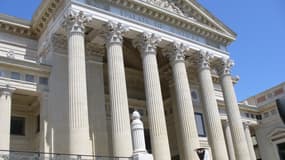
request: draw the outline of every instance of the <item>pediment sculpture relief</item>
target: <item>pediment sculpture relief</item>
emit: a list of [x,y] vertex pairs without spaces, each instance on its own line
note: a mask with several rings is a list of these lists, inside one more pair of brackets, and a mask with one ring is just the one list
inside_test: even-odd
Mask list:
[[184,14],[181,10],[181,9],[176,6],[173,0],[140,0],[147,3],[149,3],[156,6],[169,11],[172,12],[176,13],[176,14],[184,16]]

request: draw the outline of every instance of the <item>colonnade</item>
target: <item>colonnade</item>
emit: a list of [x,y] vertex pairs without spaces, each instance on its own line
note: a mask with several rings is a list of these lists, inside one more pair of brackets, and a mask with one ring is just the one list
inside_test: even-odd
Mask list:
[[[197,59],[198,75],[200,83],[204,114],[206,119],[209,142],[214,160],[229,160],[226,142],[224,136],[228,141],[230,134],[233,143],[229,144],[235,149],[229,152],[230,158],[234,157],[238,160],[250,160],[252,156],[247,143],[249,132],[245,133],[243,127],[230,73],[232,62],[227,59],[220,59],[217,68],[219,74],[222,87],[229,120],[229,126],[224,134],[217,103],[212,79],[210,63],[213,59],[211,55],[204,51],[200,51],[196,54]],[[85,51],[84,37],[85,25],[91,20],[82,12],[70,12],[65,19],[65,28],[67,33],[68,49],[68,62],[69,104],[69,135],[70,141],[69,148],[69,152],[73,154],[91,154],[91,142],[89,138],[88,110],[87,95]],[[128,31],[128,28],[119,23],[112,22],[108,22],[105,27],[105,35],[107,55],[111,117],[112,129],[112,133],[113,155],[117,157],[131,157],[133,152],[128,106],[128,102],[122,45],[124,33]],[[142,33],[133,40],[134,47],[138,48],[142,59],[146,98],[146,103],[148,115],[152,148],[153,154],[155,160],[169,160],[171,159],[161,90],[157,60],[157,47],[160,41],[159,35],[147,33]],[[175,88],[177,108],[177,115],[182,142],[183,156],[186,160],[199,160],[195,150],[199,148],[199,138],[197,132],[191,94],[185,62],[185,54],[189,48],[180,43],[173,43],[170,47],[165,49],[165,54],[168,58],[172,68],[173,80]],[[2,91],[0,95],[0,110],[1,108],[0,125],[2,126],[3,119],[9,119],[11,107],[10,93]],[[7,146],[1,146],[1,144],[9,144],[8,131],[9,124],[5,124],[6,127],[0,127],[0,148],[10,148]],[[4,114],[2,107],[7,107]],[[234,150],[235,156],[232,155]]]
[[[106,40],[108,67],[110,100],[112,128],[113,152],[114,156],[131,156],[132,152],[131,134],[128,107],[128,99],[127,95],[122,46],[123,35],[128,29],[119,23],[109,22],[106,26]],[[157,46],[160,41],[159,37],[153,34],[146,33],[142,33],[133,41],[134,47],[138,48],[142,58],[148,116],[149,120],[150,132],[152,146],[154,158],[158,160],[166,160],[171,159],[168,140],[160,82],[157,61]],[[179,44],[173,44],[173,47],[168,51],[168,55],[172,68],[177,100],[178,116],[184,151],[183,151],[185,159],[198,159],[195,150],[199,147],[198,143],[199,141],[196,129],[193,107],[191,102],[190,87],[189,87],[184,57],[184,53],[186,48]],[[206,120],[209,131],[209,138],[214,159],[227,160],[228,156],[223,131],[216,100],[214,90],[209,64],[211,58],[209,54],[201,51],[199,59],[199,79],[201,84],[201,88]],[[74,38],[70,36],[68,40],[69,48],[69,72],[72,76],[69,77],[70,85],[70,99],[78,103],[83,102],[77,108],[82,111],[74,113],[70,117],[82,117],[78,113],[84,114],[87,106],[82,104],[87,104],[87,99],[80,99],[84,96],[71,96],[78,94],[86,94],[85,80],[81,78],[85,77],[83,64],[85,64],[84,51],[84,23],[87,19],[80,11],[77,15],[73,14],[71,17],[73,23],[69,24],[69,28],[77,28],[77,32],[81,33],[76,35],[76,43],[73,44]],[[243,145],[247,144],[245,135],[242,128],[242,124],[230,74],[231,61],[221,61],[219,69],[223,91],[230,121],[230,126],[233,131],[232,133],[237,159],[244,160],[249,159],[248,147]],[[74,30],[67,30],[68,35],[73,35]],[[81,87],[79,91],[73,88],[77,86]],[[69,103],[71,109],[75,103]],[[76,71],[81,67],[81,73]],[[75,64],[81,64],[75,68]],[[77,63],[73,62],[75,59]]]

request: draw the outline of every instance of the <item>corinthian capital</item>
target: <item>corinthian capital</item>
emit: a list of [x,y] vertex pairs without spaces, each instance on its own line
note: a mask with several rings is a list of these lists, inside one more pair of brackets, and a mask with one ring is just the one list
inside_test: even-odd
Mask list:
[[234,65],[234,61],[230,59],[224,59],[226,58],[222,59],[221,59],[217,65],[217,72],[218,72],[220,76],[229,75],[231,74],[231,69]]
[[208,52],[207,52],[203,50],[201,50],[199,54],[198,61],[198,65],[199,69],[209,69],[210,67],[210,61],[213,57],[213,55]]
[[187,46],[182,43],[173,42],[175,43],[173,43],[167,48],[163,50],[163,53],[168,57],[171,64],[173,64],[180,61],[184,61],[185,59],[185,53],[190,50],[189,49]]
[[127,26],[125,26],[120,23],[116,23],[112,21],[110,21],[104,25],[105,29],[106,44],[108,45],[110,44],[117,43],[122,44],[123,40],[123,34],[127,32],[129,30]]
[[161,41],[161,38],[158,36],[157,35],[144,32],[145,33],[140,34],[133,42],[134,47],[138,48],[142,56],[144,56],[146,54],[156,54],[156,51],[158,43]]
[[64,16],[65,20],[63,24],[66,29],[68,32],[69,33],[73,33],[75,32],[84,34],[86,24],[88,24],[91,20],[92,19],[90,15],[87,15],[85,14],[81,11],[78,12],[74,10],[70,9]]

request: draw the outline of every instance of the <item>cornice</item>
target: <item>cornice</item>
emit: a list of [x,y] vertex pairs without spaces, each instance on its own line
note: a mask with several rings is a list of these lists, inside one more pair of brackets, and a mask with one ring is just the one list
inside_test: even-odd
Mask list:
[[20,35],[25,37],[35,39],[36,37],[36,33],[32,31],[31,27],[31,23],[28,21],[23,20],[18,18],[6,15],[0,14],[0,31],[11,33],[16,35]]
[[[157,6],[152,5],[140,0],[106,0],[115,5],[119,5],[135,12],[139,12],[141,14],[152,17],[160,21],[164,21],[177,27],[185,29],[185,30],[207,38],[207,39],[227,45],[231,43],[235,38],[236,34],[233,32],[214,17],[210,13],[195,2],[187,0],[181,0],[175,1],[175,4],[179,6],[185,13],[189,15],[188,17],[169,11],[165,9],[162,9]],[[9,17],[9,21],[1,21],[2,17],[0,15],[0,29],[5,31],[19,35],[23,35],[30,38],[37,39],[46,28],[49,21],[53,18],[56,11],[58,10],[62,3],[67,2],[67,0],[51,0],[47,1],[42,1],[40,6],[35,13],[31,24],[25,24],[25,26],[17,25],[20,23],[7,23],[12,22]],[[209,17],[213,19],[219,24],[226,29],[224,31],[217,27],[214,23],[209,21]],[[190,4],[194,4],[197,8],[192,8]],[[201,12],[206,12],[206,15],[202,16]],[[228,33],[224,32],[228,30]],[[200,11],[197,11],[198,8]],[[189,17],[192,16],[193,18]]]
[[36,33],[37,37],[39,37],[41,33],[45,30],[48,24],[48,23],[53,17],[55,13],[61,5],[66,0],[43,0],[40,6],[35,13],[32,19],[32,30]]
[[52,18],[59,7],[65,0],[43,0],[40,6],[34,14],[34,15],[31,22],[23,20],[18,18],[5,15],[0,15],[0,31],[2,31],[22,36],[33,39],[38,39],[41,34],[46,28],[48,24],[48,23]]
[[[212,28],[217,28],[213,26],[211,25],[217,25],[222,27],[224,29],[221,29],[234,37],[235,37],[238,35],[233,31],[217,18],[209,11],[201,5],[195,0],[177,0],[176,3],[185,13],[192,13],[192,16],[197,19],[200,19],[200,22],[207,25],[214,27]],[[189,7],[189,3],[192,6],[196,6],[194,7]],[[197,15],[201,14],[204,15],[200,17]],[[210,19],[212,20],[209,20]]]
[[37,72],[43,72],[47,74],[49,74],[51,71],[51,66],[37,63],[33,63],[19,60],[15,59],[8,58],[4,57],[0,57],[0,65],[2,65],[6,66],[19,68],[23,69],[30,70]]
[[[213,26],[215,25],[204,24],[196,20],[189,17],[179,15],[174,13],[150,4],[140,0],[106,0],[109,2],[113,4],[114,5],[121,6],[127,9],[141,14],[144,15],[152,17],[160,21],[163,21],[180,28],[182,28],[188,31],[204,37],[210,40],[221,43],[225,45],[227,45],[231,43],[231,42],[235,40],[235,36],[234,35],[230,35],[220,30],[216,27]],[[189,5],[188,3],[187,8]],[[204,22],[206,22],[205,19]]]

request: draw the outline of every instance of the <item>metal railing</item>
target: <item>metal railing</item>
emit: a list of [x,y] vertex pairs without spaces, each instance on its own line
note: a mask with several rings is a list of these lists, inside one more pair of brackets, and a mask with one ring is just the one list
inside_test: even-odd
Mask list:
[[68,154],[54,153],[33,152],[20,151],[4,150],[0,150],[0,160],[132,160],[132,157],[119,157],[103,156],[85,155]]

